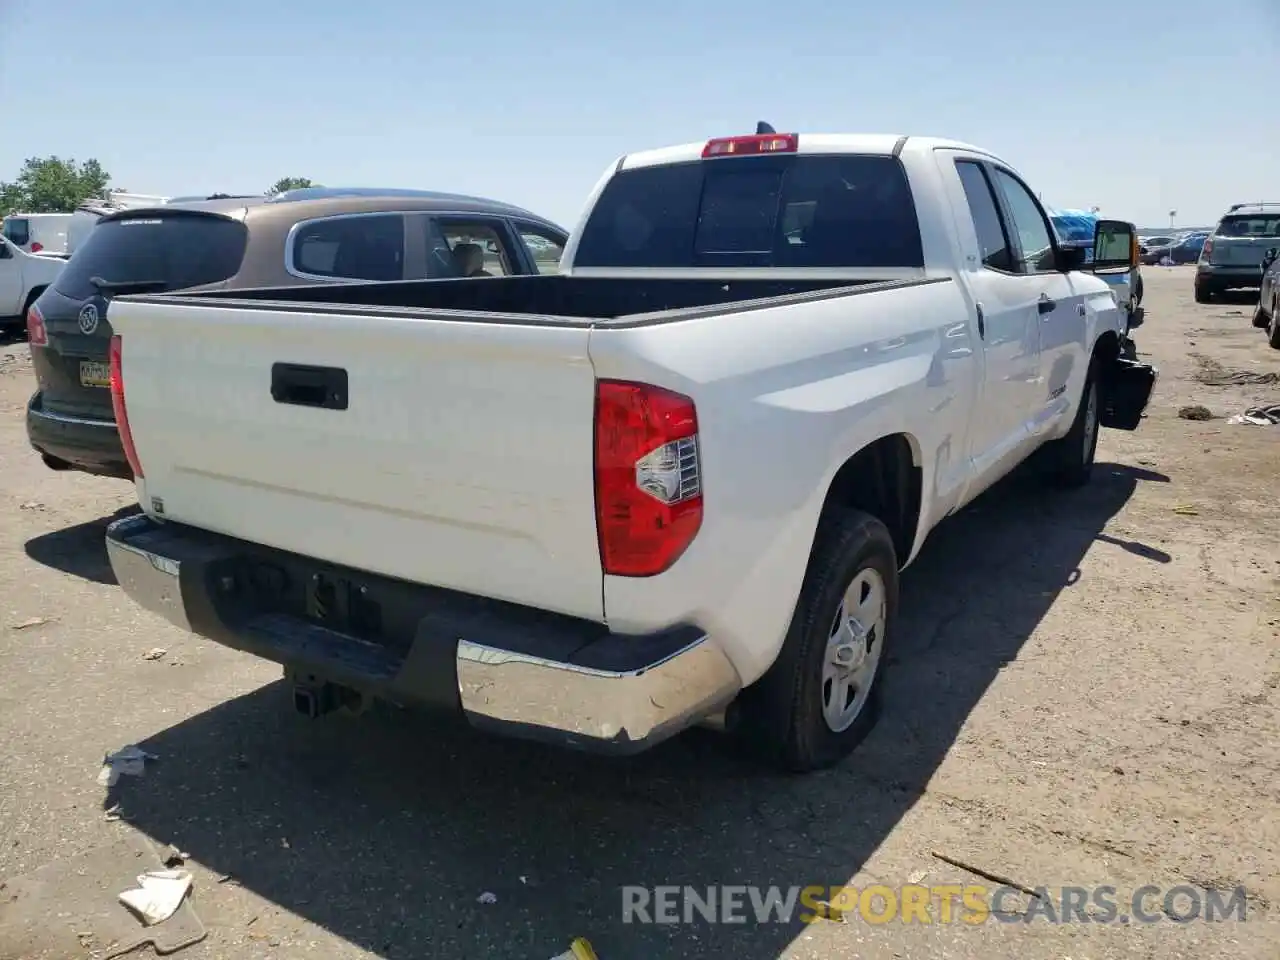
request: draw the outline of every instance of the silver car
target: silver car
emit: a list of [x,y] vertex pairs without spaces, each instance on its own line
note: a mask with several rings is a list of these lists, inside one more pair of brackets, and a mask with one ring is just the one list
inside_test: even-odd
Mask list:
[[1280,202],[1235,203],[1219,222],[1213,233],[1205,242],[1198,261],[1194,287],[1196,303],[1208,303],[1219,293],[1234,289],[1259,288],[1262,280],[1262,261],[1267,250],[1280,244]]

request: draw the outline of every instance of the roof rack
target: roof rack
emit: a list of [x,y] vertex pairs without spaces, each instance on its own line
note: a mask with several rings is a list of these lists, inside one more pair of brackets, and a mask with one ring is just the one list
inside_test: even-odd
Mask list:
[[1228,212],[1233,212],[1246,207],[1272,207],[1270,206],[1280,207],[1280,201],[1248,201],[1234,204],[1230,207]]

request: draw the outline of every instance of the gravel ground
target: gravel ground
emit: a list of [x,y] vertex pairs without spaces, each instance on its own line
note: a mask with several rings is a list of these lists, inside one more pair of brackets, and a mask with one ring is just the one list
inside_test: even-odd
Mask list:
[[[33,383],[25,344],[0,349],[0,843],[0,878],[138,832],[191,853],[197,874],[193,902],[211,935],[179,957],[548,958],[585,934],[605,960],[943,957],[1017,960],[1126,957],[1274,960],[1280,953],[1280,541],[1276,537],[1280,428],[1228,424],[1224,418],[1262,400],[1280,400],[1280,384],[1204,385],[1207,373],[1280,374],[1280,357],[1249,324],[1250,303],[1194,305],[1188,269],[1146,269],[1148,319],[1138,343],[1163,369],[1149,417],[1134,435],[1104,431],[1095,483],[1076,494],[1051,494],[1025,481],[1007,482],[938,530],[904,580],[902,622],[886,717],[865,746],[839,769],[801,779],[771,776],[736,758],[714,734],[695,732],[634,761],[603,761],[480,736],[426,718],[375,716],[308,721],[294,714],[277,668],[184,634],[133,606],[114,584],[101,542],[105,524],[134,500],[127,484],[47,471],[26,445],[21,411]],[[1033,886],[1112,884],[1121,898],[1144,883],[1248,890],[1246,923],[904,925],[863,922],[631,925],[621,922],[622,885],[985,883],[934,852]],[[107,792],[95,782],[102,754],[132,742],[160,756],[147,773]],[[1219,419],[1180,420],[1179,406],[1205,404]],[[117,802],[126,819],[109,821],[103,811]]]

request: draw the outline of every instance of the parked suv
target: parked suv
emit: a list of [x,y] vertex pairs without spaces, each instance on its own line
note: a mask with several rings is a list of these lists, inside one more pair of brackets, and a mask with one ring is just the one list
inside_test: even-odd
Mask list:
[[1234,204],[1204,243],[1198,262],[1194,288],[1196,303],[1207,303],[1217,294],[1233,289],[1260,288],[1262,274],[1262,261],[1266,250],[1280,243],[1280,201]]
[[117,431],[109,387],[108,347],[112,333],[108,319],[111,297],[128,293],[241,289],[361,281],[370,282],[555,272],[568,235],[562,227],[526,210],[493,200],[422,191],[306,189],[267,198],[221,198],[123,210],[103,217],[50,286],[28,311],[27,322],[37,388],[27,407],[28,440],[48,466],[131,480],[132,476]]

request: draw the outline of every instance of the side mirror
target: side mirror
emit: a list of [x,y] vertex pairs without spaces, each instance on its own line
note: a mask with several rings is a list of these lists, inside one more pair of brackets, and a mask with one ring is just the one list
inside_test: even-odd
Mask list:
[[1262,266],[1264,270],[1271,266],[1280,256],[1280,248],[1272,247],[1265,252],[1262,262]]
[[1137,240],[1133,226],[1127,222],[1112,220],[1097,220],[1091,268],[1094,272],[1106,270],[1131,270],[1138,266],[1139,257]]

